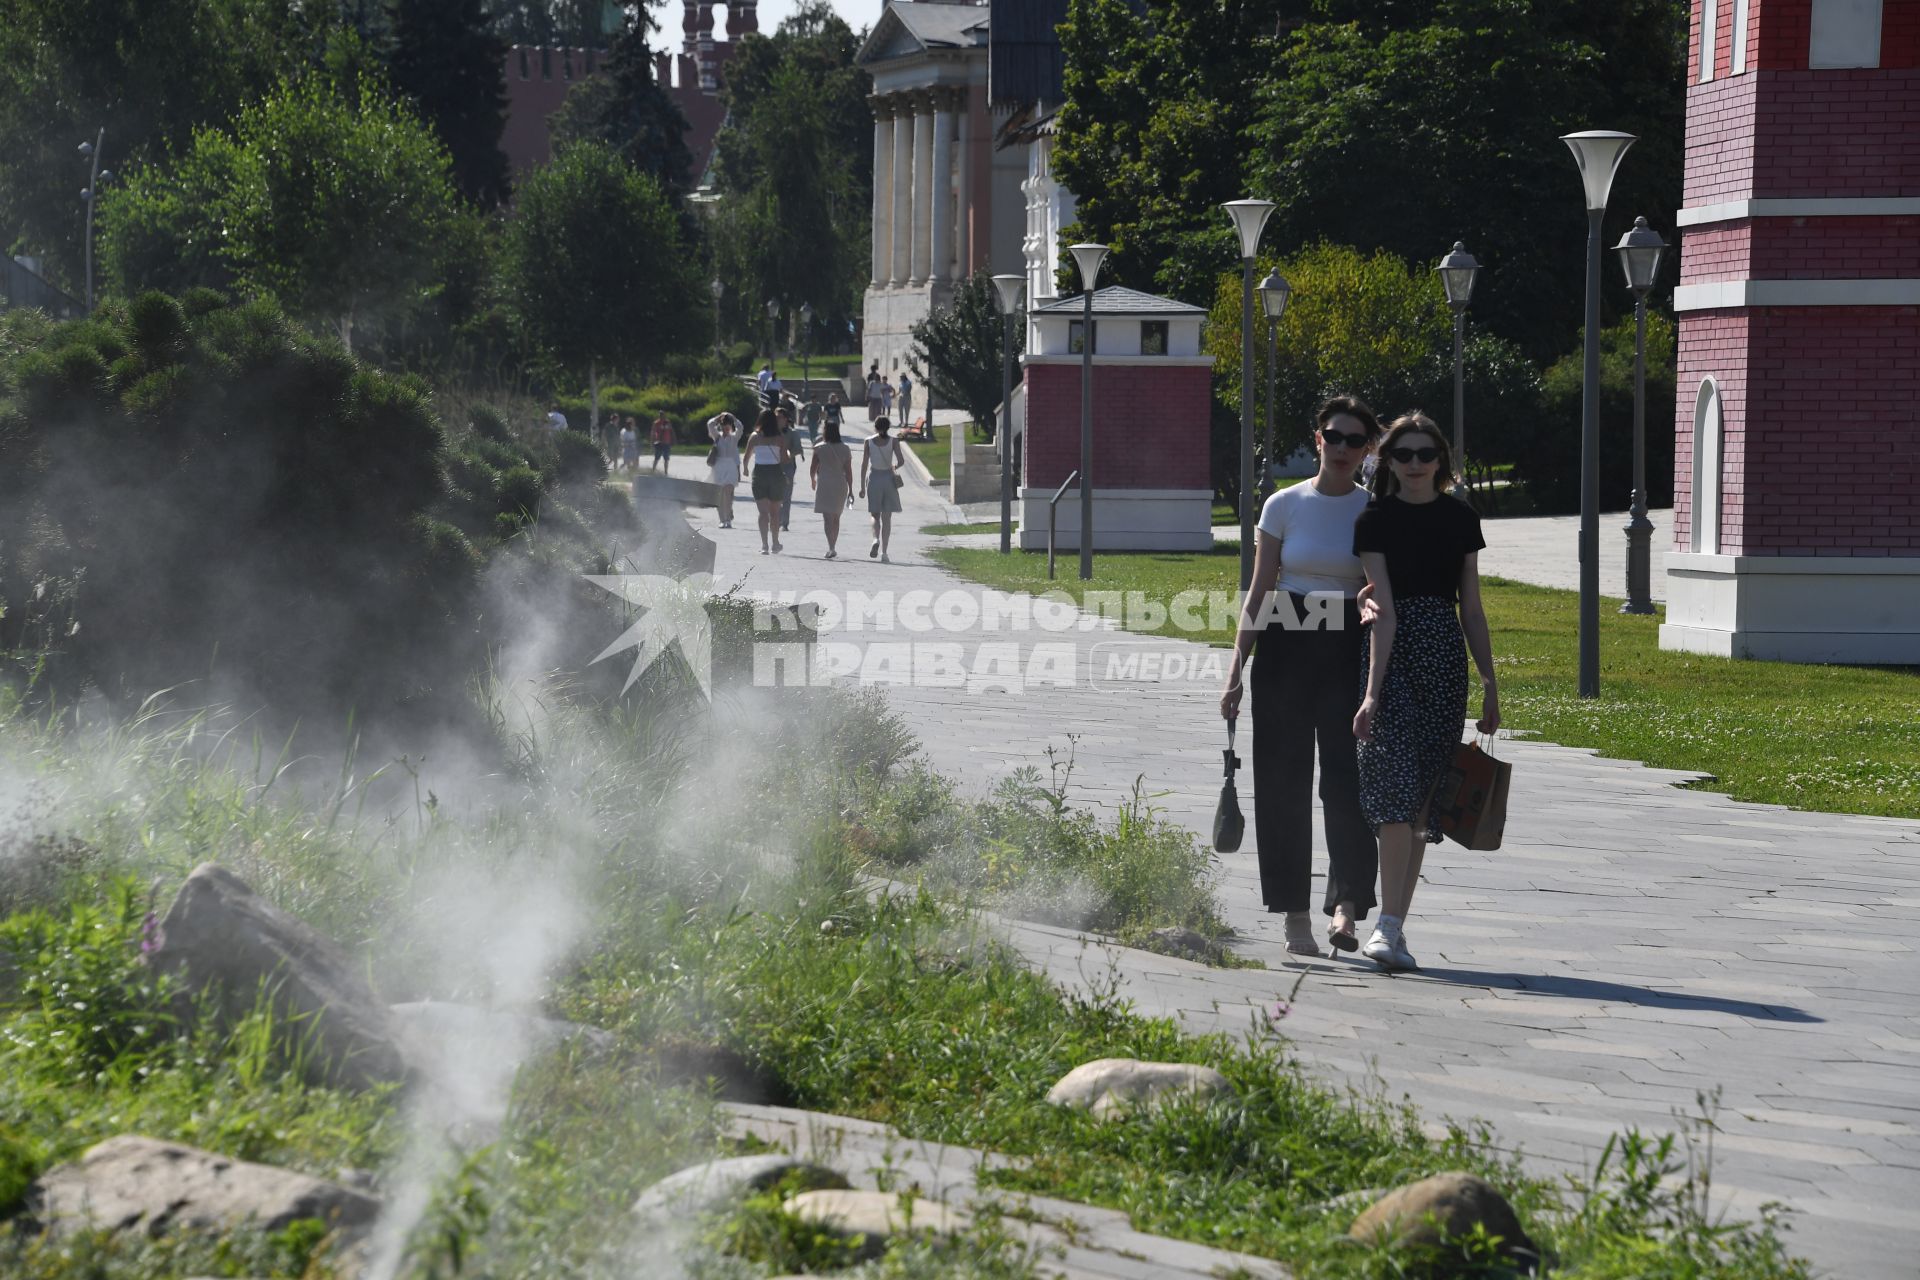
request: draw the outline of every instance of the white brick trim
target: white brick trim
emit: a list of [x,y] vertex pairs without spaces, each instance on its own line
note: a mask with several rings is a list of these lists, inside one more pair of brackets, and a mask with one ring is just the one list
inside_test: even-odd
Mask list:
[[1674,290],[1673,308],[1677,312],[1746,307],[1827,306],[1920,306],[1920,279],[1843,279],[1839,280],[1738,280],[1707,282],[1680,286]]
[[1683,227],[1709,224],[1758,217],[1920,216],[1920,197],[1879,197],[1875,198],[1793,198],[1740,200],[1682,209],[1675,216],[1676,225]]
[[[1212,356],[1165,356],[1107,355],[1096,352],[1093,359],[1094,368],[1113,366],[1160,366],[1211,367],[1215,361]],[[1020,358],[1024,366],[1048,365],[1053,366],[1079,366],[1082,362],[1081,354],[1029,354]],[[1096,314],[1096,323],[1101,318]]]

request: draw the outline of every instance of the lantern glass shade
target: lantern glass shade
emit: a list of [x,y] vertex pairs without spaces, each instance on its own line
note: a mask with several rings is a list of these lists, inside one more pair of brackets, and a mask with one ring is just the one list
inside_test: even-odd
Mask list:
[[1108,251],[1108,245],[1093,243],[1084,243],[1070,246],[1070,251],[1074,258],[1081,278],[1083,290],[1090,293],[1095,290],[1098,272]]
[[712,297],[717,301],[721,298],[725,290],[725,286],[719,278],[716,277],[710,281],[709,289]]
[[1568,145],[1580,170],[1588,212],[1605,210],[1613,179],[1622,157],[1637,139],[1636,135],[1616,131],[1592,130],[1563,135],[1561,140]]
[[766,305],[767,314],[771,318],[775,318],[780,314],[781,308],[780,302],[776,299],[770,299]]
[[1660,235],[1649,227],[1645,216],[1638,216],[1632,229],[1625,234],[1615,248],[1620,257],[1628,287],[1636,293],[1643,293],[1650,289],[1657,275],[1666,244]]
[[996,291],[1001,312],[1005,314],[1011,314],[1019,309],[1025,282],[1025,276],[1014,274],[998,274],[991,278]]
[[1291,287],[1288,281],[1276,270],[1271,272],[1260,284],[1258,288],[1265,314],[1270,321],[1277,322],[1282,318],[1291,294]]
[[1476,281],[1479,264],[1464,248],[1463,242],[1456,241],[1452,249],[1435,268],[1441,278],[1446,298],[1450,306],[1462,309],[1469,304]]
[[800,317],[803,325],[807,325],[811,323],[814,312],[810,302],[805,302],[800,309]]
[[1264,225],[1275,206],[1273,202],[1249,198],[1224,203],[1222,207],[1226,209],[1233,220],[1240,244],[1240,256],[1244,259],[1250,259],[1256,256]]

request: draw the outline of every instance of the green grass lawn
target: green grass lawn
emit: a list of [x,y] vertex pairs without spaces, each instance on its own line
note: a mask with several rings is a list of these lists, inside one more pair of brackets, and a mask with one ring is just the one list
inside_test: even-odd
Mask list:
[[[1603,600],[1601,616],[1602,697],[1590,700],[1577,697],[1577,594],[1490,579],[1485,591],[1507,727],[1570,746],[1595,748],[1606,756],[1710,774],[1713,788],[1737,799],[1828,811],[1920,818],[1920,668],[1841,667],[1722,659],[1660,650],[1657,629],[1663,617],[1617,614],[1619,600]],[[1162,602],[1187,589],[1232,591],[1237,578],[1238,548],[1226,547],[1209,554],[1119,554],[1096,557],[1093,591],[1140,591]],[[1079,590],[1071,559],[1058,582],[1047,583],[1043,553],[999,554],[996,550],[942,549],[929,554],[968,578],[1006,590]],[[1221,629],[1189,636],[1224,645],[1232,638]],[[1169,622],[1160,633],[1182,634]]]
[[950,483],[951,469],[952,430],[938,429],[936,441],[904,443],[904,447],[909,450],[926,466],[934,481],[943,484]]
[[982,533],[997,533],[999,525],[997,521],[970,524],[966,523],[941,523],[922,526],[918,532],[931,535],[948,535]]

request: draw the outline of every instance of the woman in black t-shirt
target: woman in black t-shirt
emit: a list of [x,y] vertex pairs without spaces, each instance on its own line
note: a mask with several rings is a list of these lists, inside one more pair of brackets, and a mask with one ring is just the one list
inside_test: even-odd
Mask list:
[[1415,969],[1403,930],[1427,844],[1441,840],[1428,801],[1459,744],[1467,707],[1467,679],[1463,641],[1482,677],[1483,707],[1479,731],[1492,734],[1500,722],[1488,626],[1480,596],[1476,551],[1485,546],[1478,516],[1464,503],[1445,496],[1453,477],[1451,453],[1434,422],[1416,411],[1391,423],[1381,448],[1372,501],[1356,522],[1354,539],[1378,612],[1363,641],[1364,693],[1353,727],[1358,744],[1361,807],[1379,839],[1381,915],[1361,953],[1388,970]]

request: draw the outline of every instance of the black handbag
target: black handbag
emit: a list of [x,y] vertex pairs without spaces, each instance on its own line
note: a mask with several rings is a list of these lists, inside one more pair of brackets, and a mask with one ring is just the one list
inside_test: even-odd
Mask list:
[[1235,776],[1241,762],[1233,748],[1236,720],[1227,719],[1228,744],[1224,751],[1224,779],[1213,822],[1213,845],[1216,851],[1223,853],[1237,853],[1244,834],[1245,824],[1237,796]]

